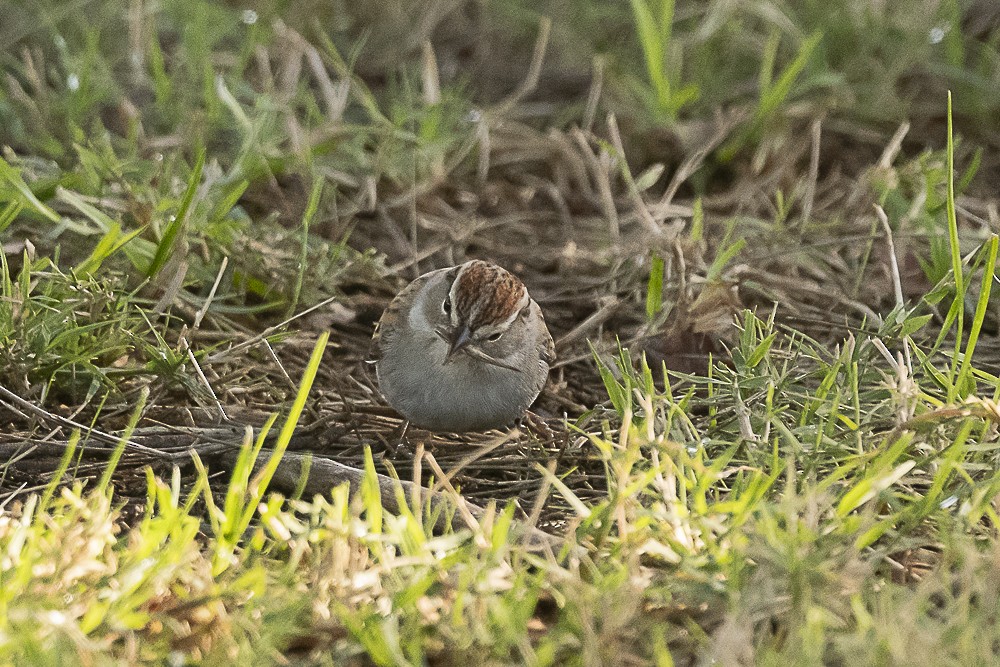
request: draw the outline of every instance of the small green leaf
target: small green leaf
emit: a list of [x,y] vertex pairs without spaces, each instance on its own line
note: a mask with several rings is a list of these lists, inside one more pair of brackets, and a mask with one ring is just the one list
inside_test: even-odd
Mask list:
[[765,338],[762,342],[758,344],[752,352],[748,355],[745,363],[747,368],[754,368],[761,362],[768,353],[777,335],[777,332],[773,332]]
[[931,313],[926,315],[916,316],[910,316],[903,321],[900,333],[902,337],[910,336],[921,329],[934,317]]
[[662,163],[655,163],[638,175],[635,179],[635,187],[640,192],[644,192],[653,186],[657,182],[664,172],[665,168]]

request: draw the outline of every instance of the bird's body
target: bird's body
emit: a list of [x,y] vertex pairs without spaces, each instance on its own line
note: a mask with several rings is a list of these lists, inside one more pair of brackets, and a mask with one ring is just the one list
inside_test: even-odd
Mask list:
[[522,416],[543,388],[554,356],[552,340],[539,307],[516,277],[498,266],[474,260],[463,265],[428,272],[411,283],[389,304],[379,323],[373,345],[379,387],[388,402],[415,426],[436,431],[460,432],[510,426]]

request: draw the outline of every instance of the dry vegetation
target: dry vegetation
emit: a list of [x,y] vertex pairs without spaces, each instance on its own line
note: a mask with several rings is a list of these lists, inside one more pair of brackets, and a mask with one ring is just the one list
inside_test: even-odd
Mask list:
[[[1000,659],[994,607],[998,598],[1000,318],[993,287],[1000,221],[1000,16],[992,3],[939,0],[738,3],[655,0],[506,2],[222,2],[78,2],[0,3],[0,242],[0,662],[403,664],[990,664]],[[421,272],[473,257],[490,258],[522,276],[553,329],[559,361],[528,423],[519,430],[457,436],[410,431],[400,443],[400,420],[380,398],[365,360],[373,324],[397,289]]]

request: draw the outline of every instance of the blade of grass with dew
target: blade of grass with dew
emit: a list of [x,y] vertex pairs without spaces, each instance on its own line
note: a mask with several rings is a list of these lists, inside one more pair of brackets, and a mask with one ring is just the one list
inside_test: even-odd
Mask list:
[[154,256],[146,273],[147,277],[153,277],[159,272],[171,257],[178,239],[186,227],[193,200],[201,181],[206,155],[206,150],[202,147],[198,149],[194,166],[188,180],[187,186],[176,214],[171,218],[156,248]]

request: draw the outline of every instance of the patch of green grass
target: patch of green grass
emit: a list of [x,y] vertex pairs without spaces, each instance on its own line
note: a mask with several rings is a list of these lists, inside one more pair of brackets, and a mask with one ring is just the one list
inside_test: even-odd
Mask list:
[[[110,268],[148,275],[154,285],[143,294],[155,301],[167,290],[188,303],[214,283],[222,259],[228,256],[232,279],[216,301],[222,310],[249,312],[265,307],[283,313],[304,297],[314,303],[337,289],[334,277],[365,257],[351,251],[342,238],[319,239],[313,234],[303,257],[302,234],[286,229],[287,220],[300,219],[308,198],[283,189],[279,181],[302,178],[333,183],[328,196],[313,205],[323,217],[332,208],[350,210],[363,178],[384,177],[404,189],[440,170],[448,151],[461,137],[462,99],[447,91],[441,102],[429,104],[404,89],[384,103],[365,90],[360,79],[347,87],[310,67],[316,62],[337,69],[350,81],[351,72],[330,40],[308,53],[290,51],[289,40],[302,39],[285,28],[213,2],[195,6],[175,1],[158,4],[156,11],[123,14],[114,3],[55,8],[47,5],[9,7],[11,15],[26,25],[42,16],[48,23],[22,36],[27,50],[10,47],[2,52],[11,74],[0,94],[0,142],[20,153],[3,163],[0,203],[8,207],[3,223],[11,236],[29,235],[42,253],[59,245],[62,256],[91,273],[111,257]],[[275,81],[273,68],[292,67],[298,58],[301,76]],[[43,238],[35,236],[38,214],[55,225]],[[298,276],[288,280],[287,267],[298,263]],[[329,106],[345,94],[340,112]],[[129,35],[132,40],[110,39],[111,35]],[[258,218],[256,206],[270,209]]]
[[[760,150],[760,144],[779,146],[791,138],[804,111],[879,131],[907,120],[939,118],[940,100],[947,90],[954,90],[962,116],[963,131],[978,136],[1000,106],[996,83],[1000,59],[995,33],[973,36],[963,29],[963,18],[996,29],[967,3],[926,0],[896,0],[876,7],[860,2],[770,2],[754,5],[720,2],[698,3],[640,0],[630,3],[631,12],[616,10],[601,2],[566,3],[557,0],[539,3],[499,3],[494,9],[503,25],[530,30],[535,14],[555,18],[554,50],[581,75],[591,75],[593,55],[600,54],[609,65],[603,102],[609,110],[643,128],[670,126],[679,120],[703,118],[716,108],[745,109],[747,118],[732,141],[719,150],[724,160],[741,148]],[[746,134],[756,135],[748,144]]]
[[679,68],[674,64],[679,58],[671,40],[675,6],[674,0],[660,0],[654,3],[643,0],[630,0],[634,16],[639,45],[642,51],[650,89],[648,105],[654,120],[669,122],[676,120],[678,113],[683,107],[697,99],[698,89],[695,84],[679,85],[677,72]]
[[[886,386],[887,363],[872,342],[860,342],[832,357],[798,337],[776,334],[773,324],[747,315],[732,367],[714,369],[712,413],[697,409],[700,399],[687,382],[661,388],[655,372],[639,359],[638,371],[625,351],[604,376],[615,408],[605,433],[588,436],[605,461],[608,497],[579,507],[562,550],[549,556],[528,552],[508,531],[510,513],[493,514],[474,529],[434,535],[424,507],[395,516],[381,513],[374,485],[351,501],[344,487],[308,502],[259,497],[246,476],[251,457],[234,474],[225,506],[215,507],[206,541],[198,538],[194,502],[211,488],[204,475],[189,493],[149,476],[146,516],[125,534],[116,535],[114,492],[68,487],[40,506],[33,500],[0,517],[0,546],[8,556],[1,568],[7,660],[97,655],[153,660],[171,650],[209,660],[216,656],[249,660],[302,649],[314,659],[340,661],[362,652],[378,664],[476,658],[482,664],[545,661],[581,665],[626,656],[641,662],[692,651],[721,658],[735,651],[767,660],[820,663],[836,657],[907,662],[924,650],[944,660],[982,660],[990,655],[989,595],[995,560],[974,543],[995,531],[996,452],[981,439],[984,413],[950,414],[941,410],[933,377],[915,367],[913,402]],[[902,408],[913,412],[905,433],[891,430]],[[920,642],[902,641],[919,630]]]
[[111,390],[122,377],[143,372],[138,340],[143,323],[138,309],[132,304],[119,279],[97,279],[91,276],[76,277],[62,273],[49,258],[36,259],[25,250],[19,270],[15,271],[3,257],[0,299],[0,367],[4,385],[30,391],[39,397],[54,394],[53,398],[75,402],[86,396],[88,400],[97,393]]

